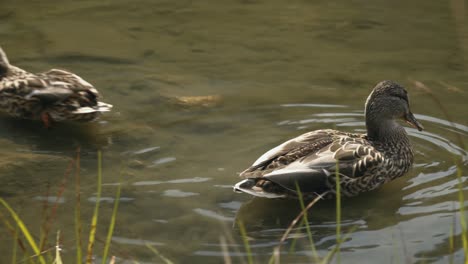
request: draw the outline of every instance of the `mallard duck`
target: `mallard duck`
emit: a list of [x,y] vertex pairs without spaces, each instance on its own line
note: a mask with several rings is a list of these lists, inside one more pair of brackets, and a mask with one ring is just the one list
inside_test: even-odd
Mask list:
[[415,118],[410,109],[407,91],[400,85],[392,81],[383,81],[378,83],[368,97],[365,106],[365,112],[366,134],[349,133],[328,129],[309,132],[287,141],[265,153],[239,175],[245,179],[234,185],[234,191],[247,193],[256,196],[272,198],[297,197],[297,187],[305,196],[312,197],[327,193],[327,197],[332,197],[336,195],[337,173],[339,181],[341,196],[348,197],[372,190],[408,172],[413,162],[413,151],[405,129],[396,121],[402,119],[419,130],[423,130],[421,123]]
[[52,121],[82,121],[84,122],[93,120],[102,112],[110,111],[112,105],[98,101],[99,95],[98,91],[92,85],[73,73],[64,70],[54,69],[42,73],[34,74],[21,69],[10,64],[8,58],[0,46],[0,109],[12,116],[21,118],[30,119],[42,120],[45,126],[49,127]]

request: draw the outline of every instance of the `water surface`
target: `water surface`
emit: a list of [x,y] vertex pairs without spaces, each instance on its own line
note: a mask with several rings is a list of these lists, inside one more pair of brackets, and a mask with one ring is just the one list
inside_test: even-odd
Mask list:
[[[122,194],[111,252],[122,263],[133,260],[143,263],[153,263],[161,260],[144,245],[150,244],[176,263],[223,263],[220,237],[227,241],[229,253],[235,263],[246,259],[246,252],[234,221],[241,220],[245,223],[255,260],[265,264],[290,222],[300,211],[297,201],[253,199],[247,195],[232,193],[231,186],[238,181],[237,174],[269,148],[309,130],[333,128],[351,132],[364,132],[363,105],[372,87],[383,79],[397,80],[408,88],[413,112],[427,129],[421,132],[407,128],[417,154],[413,171],[380,189],[342,202],[342,227],[349,235],[341,250],[341,263],[447,263],[452,256],[460,264],[462,257],[461,236],[455,160],[461,160],[463,167],[463,192],[468,198],[466,145],[460,142],[467,139],[468,29],[463,1],[438,2],[416,1],[236,1],[222,3],[217,1],[80,1],[57,3],[53,1],[5,1],[0,10],[0,43],[9,55],[12,63],[34,72],[56,67],[72,70],[96,86],[115,109],[97,122],[87,125],[59,124],[49,131],[37,123],[2,117],[0,121],[0,195],[11,204],[38,237],[45,202],[60,204],[52,228],[62,232],[63,258],[74,262],[75,243],[74,224],[75,192],[74,175],[67,176],[67,167],[80,147],[81,204],[83,223],[89,223],[96,201],[97,149],[103,152],[103,188],[96,255],[99,260],[118,184],[122,183]],[[319,255],[323,257],[336,245],[336,219],[334,201],[318,203],[309,214],[309,223]],[[311,261],[310,244],[304,227],[298,227],[283,247],[282,263],[305,263]],[[8,230],[1,226],[0,251],[9,260],[14,245]],[[414,80],[429,86],[437,100],[415,87]],[[455,245],[453,255],[449,249],[450,229],[454,226]],[[294,254],[286,253],[294,238],[297,238]],[[197,101],[192,96],[207,96]],[[447,114],[436,103],[441,102]]]

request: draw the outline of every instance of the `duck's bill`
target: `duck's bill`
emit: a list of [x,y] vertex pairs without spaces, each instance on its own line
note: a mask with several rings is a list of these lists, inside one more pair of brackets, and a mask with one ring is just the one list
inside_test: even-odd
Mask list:
[[423,125],[419,122],[411,112],[409,112],[409,113],[405,115],[405,121],[410,125],[415,128],[416,128],[420,131],[422,131],[424,129]]

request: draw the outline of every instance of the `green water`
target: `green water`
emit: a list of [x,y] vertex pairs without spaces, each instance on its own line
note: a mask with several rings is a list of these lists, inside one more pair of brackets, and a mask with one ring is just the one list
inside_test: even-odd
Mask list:
[[[100,260],[118,182],[122,182],[122,194],[111,251],[119,263],[157,263],[162,261],[144,245],[152,244],[165,256],[176,263],[223,263],[220,237],[226,238],[233,263],[242,263],[246,255],[238,227],[232,227],[236,219],[245,222],[255,261],[266,263],[288,225],[300,210],[296,201],[253,199],[247,195],[233,193],[231,186],[238,181],[237,175],[266,150],[306,131],[325,128],[364,132],[363,105],[369,92],[379,80],[394,79],[408,88],[413,111],[427,129],[422,132],[407,128],[416,152],[415,166],[411,172],[376,191],[343,201],[342,216],[343,231],[351,233],[341,249],[341,263],[437,263],[462,263],[463,253],[460,236],[455,158],[463,163],[463,192],[468,198],[467,153],[460,140],[466,141],[468,133],[468,5],[461,0],[445,1],[178,1],[2,1],[0,11],[0,43],[14,64],[35,73],[54,67],[72,70],[97,87],[114,110],[93,124],[85,125],[58,124],[48,131],[39,123],[12,119],[5,116],[0,117],[0,194],[20,215],[38,238],[45,200],[52,207],[59,192],[63,190],[52,228],[50,247],[54,245],[55,231],[61,229],[63,256],[69,264],[75,260],[76,238],[74,232],[75,178],[66,171],[79,146],[81,153],[81,205],[84,230],[88,230],[96,200],[97,150],[103,151],[103,198],[99,219],[95,257]],[[309,216],[313,238],[320,255],[325,256],[335,245],[335,207],[333,201],[324,201],[313,208]],[[294,254],[287,254],[292,238],[283,246],[282,263],[305,263],[311,261],[310,245],[303,226],[292,232],[297,239]],[[1,263],[11,263],[13,244],[12,236],[2,223],[0,230]],[[184,104],[177,97],[217,95],[209,104]],[[452,122],[429,95],[415,88],[414,81],[420,81],[430,87]],[[454,254],[449,249],[450,230],[456,221]]]

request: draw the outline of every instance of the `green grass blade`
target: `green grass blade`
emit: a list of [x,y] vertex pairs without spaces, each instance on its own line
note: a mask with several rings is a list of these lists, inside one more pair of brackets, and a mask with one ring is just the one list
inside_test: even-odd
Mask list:
[[[297,242],[297,236],[294,236],[292,240],[289,247],[288,253],[289,255],[293,254],[296,248],[295,249]],[[304,223],[304,221],[302,221],[301,225],[298,226],[298,230],[299,228],[300,229]],[[300,233],[300,231],[299,230],[296,233],[296,235]]]
[[274,248],[273,253],[269,260],[268,264],[279,264],[280,262],[280,251],[279,253],[280,249],[279,246]]
[[460,222],[462,234],[461,236],[465,258],[466,258],[465,261],[468,261],[468,236],[467,223],[465,218],[464,205],[463,183],[462,176],[462,172],[461,165],[457,164],[457,168],[458,188],[459,208],[460,218]]
[[273,254],[271,258],[270,259],[269,263],[276,262],[274,263],[279,263],[280,252],[281,246],[286,240],[289,234],[297,223],[302,219],[304,214],[307,213],[310,208],[326,195],[330,192],[328,191],[327,191],[323,193],[314,198],[293,220],[290,224],[289,226],[284,233],[282,237],[278,246],[274,248]]
[[220,240],[221,252],[222,250],[224,264],[232,264],[231,257],[230,259],[229,251],[226,239],[224,236],[220,236]]
[[77,154],[75,168],[75,196],[76,200],[75,211],[75,225],[76,247],[76,263],[82,263],[82,241],[81,236],[82,230],[81,215],[81,202],[80,179],[80,150],[78,147],[77,152]]
[[339,164],[337,161],[336,166],[335,180],[336,182],[336,224],[337,222],[336,231],[336,238],[337,246],[336,244],[337,254],[337,263],[339,264],[341,259],[340,258],[340,248],[342,240],[341,239],[341,190],[339,172]]
[[449,263],[453,263],[454,253],[454,225],[452,225],[450,226],[449,241]]
[[117,214],[119,202],[120,201],[121,189],[122,184],[120,182],[120,176],[119,178],[119,183],[116,195],[112,214],[111,221],[109,225],[109,227],[105,245],[102,258],[102,264],[105,264],[109,250],[114,229],[115,225],[115,222]]
[[[24,253],[26,252],[26,248],[23,244],[21,240],[18,236],[18,227],[17,223],[13,228],[13,226],[10,222],[0,211],[0,218],[8,230],[12,235],[14,239],[14,250],[17,251],[17,247],[16,249],[15,246],[19,246],[23,252]],[[16,254],[15,252],[14,258],[16,259]],[[12,261],[14,260],[11,261],[14,263],[16,263]]]
[[30,245],[34,252],[38,257],[41,264],[46,264],[46,263],[40,251],[38,246],[27,228],[24,223],[16,213],[9,205],[4,199],[0,198],[0,203],[8,210],[12,217],[15,221],[23,234]]
[[14,235],[13,245],[12,256],[12,264],[16,264],[17,262],[16,257],[17,259],[17,250],[18,244],[17,246],[18,232],[18,228],[16,227]]
[[[318,263],[320,259],[315,246],[309,224],[307,211],[303,216],[303,223],[305,226],[311,248],[312,253],[314,262]],[[305,210],[305,204],[304,202],[302,193],[299,186],[297,182],[296,183],[296,188],[301,208],[301,210]]]
[[56,242],[56,248],[55,252],[56,254],[55,259],[53,263],[54,264],[63,264],[60,253],[60,246],[59,242],[60,238],[60,229],[57,233]]
[[[322,264],[326,264],[331,262],[334,256],[338,251],[339,253],[339,247],[335,246],[328,254],[320,263]],[[344,241],[346,241],[351,235],[358,227],[359,226],[354,226],[350,228],[350,229],[342,239],[341,242]]]
[[102,187],[102,155],[101,151],[98,151],[98,176],[96,203],[94,211],[92,218],[91,225],[88,242],[87,253],[86,262],[87,264],[91,264],[92,262],[92,252],[95,240],[95,239],[97,224],[99,209],[101,195]]
[[[39,247],[41,251],[44,250],[45,246],[47,243],[48,232],[47,232],[46,228],[49,215],[49,202],[45,199],[42,203],[42,213],[41,211],[42,216],[41,218],[42,222],[40,226],[40,233],[39,238],[40,236],[39,243]],[[50,184],[47,184],[46,193],[45,192],[45,197],[49,197],[50,195]],[[48,258],[48,263],[50,260],[50,258]]]
[[245,227],[242,221],[239,221],[238,223],[241,235],[243,240],[244,246],[246,250],[247,256],[248,264],[253,264],[253,258],[247,235]]
[[156,248],[149,244],[146,244],[146,247],[150,249],[153,253],[163,260],[164,263],[169,264],[174,264],[173,262],[162,255]]
[[33,261],[35,260],[30,256],[26,254],[28,253],[25,251],[23,255],[23,260],[20,261],[20,263],[22,262],[26,262],[26,260],[31,264],[37,264]]

